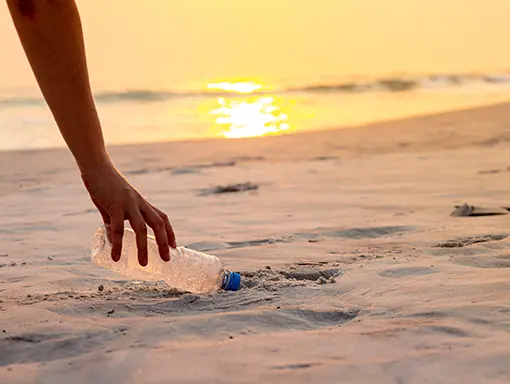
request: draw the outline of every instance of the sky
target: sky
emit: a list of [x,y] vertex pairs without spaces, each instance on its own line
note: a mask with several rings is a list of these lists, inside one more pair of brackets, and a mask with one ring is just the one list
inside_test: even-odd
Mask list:
[[[78,0],[84,29],[91,80],[95,90],[204,88],[208,82],[250,80],[273,86],[284,84],[336,81],[349,78],[382,76],[406,73],[411,74],[479,71],[486,72],[510,69],[510,51],[504,44],[510,33],[510,0],[214,0]],[[0,89],[32,88],[35,83],[18,41],[4,1],[0,1]]]

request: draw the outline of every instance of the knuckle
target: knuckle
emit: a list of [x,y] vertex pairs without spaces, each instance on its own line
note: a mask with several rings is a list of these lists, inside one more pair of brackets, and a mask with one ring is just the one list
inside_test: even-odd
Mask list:
[[157,216],[155,219],[154,226],[155,224],[156,229],[163,229],[165,225],[164,222],[164,221],[161,217]]
[[138,223],[140,224],[136,224],[134,230],[135,228],[135,232],[140,236],[146,236],[147,234],[147,228],[145,224],[143,223]]
[[140,227],[137,231],[136,229],[136,234],[142,239],[140,240],[146,242],[146,237],[148,233],[147,230],[148,229],[144,226],[140,226]]
[[117,238],[122,238],[122,237],[124,233],[124,229],[122,227],[118,226],[111,228],[111,230],[112,234],[116,235]]
[[168,248],[168,240],[165,235],[164,237],[160,236],[159,238],[156,238],[156,240],[158,247],[160,250],[164,250]]

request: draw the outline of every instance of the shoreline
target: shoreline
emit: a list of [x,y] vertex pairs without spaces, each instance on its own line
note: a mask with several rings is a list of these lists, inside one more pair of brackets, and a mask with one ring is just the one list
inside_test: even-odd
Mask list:
[[[218,145],[228,147],[237,142],[242,146],[248,142],[279,141],[292,141],[297,138],[315,136],[320,139],[328,135],[338,139],[344,136],[357,136],[361,138],[371,131],[383,133],[390,131],[394,133],[399,130],[403,132],[410,129],[405,125],[415,126],[411,129],[420,129],[417,125],[428,119],[432,124],[460,117],[465,120],[485,118],[485,114],[494,112],[508,114],[510,118],[510,102],[502,102],[476,107],[470,107],[434,113],[419,115],[393,120],[385,120],[367,124],[352,126],[325,128],[321,129],[262,136],[230,139],[226,138],[208,138],[184,139],[138,143],[115,144],[107,145],[108,151],[117,152],[123,149],[134,150],[149,147],[174,146],[178,145],[191,146]],[[0,157],[12,155],[55,153],[68,151],[66,146],[59,147],[0,150]],[[406,147],[405,143],[402,147]]]
[[[499,112],[506,107],[510,108],[510,100],[472,107],[463,107],[450,110],[416,115],[403,118],[382,120],[365,124],[315,129],[297,132],[293,132],[278,134],[270,134],[262,136],[239,138],[212,137],[181,139],[162,141],[132,143],[112,144],[107,144],[108,148],[115,151],[121,148],[129,148],[131,149],[140,147],[183,144],[184,145],[212,145],[223,142],[239,142],[265,140],[270,140],[298,136],[323,136],[329,134],[336,136],[340,136],[351,132],[360,133],[367,130],[379,129],[381,131],[387,129],[395,130],[394,125],[403,125],[410,123],[418,122],[424,119],[438,120],[451,117],[454,118],[459,114],[469,113],[474,115],[483,114],[493,109]],[[40,153],[48,152],[67,151],[67,146],[62,146],[24,149],[0,149],[0,156],[7,154]]]

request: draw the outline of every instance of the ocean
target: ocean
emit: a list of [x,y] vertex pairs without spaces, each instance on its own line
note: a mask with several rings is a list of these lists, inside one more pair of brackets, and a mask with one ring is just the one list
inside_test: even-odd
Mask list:
[[[338,82],[315,83],[289,87],[272,88],[251,81],[212,83],[201,89],[183,91],[150,89],[99,91],[94,94],[101,119],[106,140],[109,145],[214,138],[227,138],[232,139],[318,130],[353,127],[376,122],[497,103],[510,100],[510,75],[504,74],[471,74],[412,76]],[[0,88],[0,150],[19,150],[59,147],[65,146],[50,113],[37,89],[5,89]]]

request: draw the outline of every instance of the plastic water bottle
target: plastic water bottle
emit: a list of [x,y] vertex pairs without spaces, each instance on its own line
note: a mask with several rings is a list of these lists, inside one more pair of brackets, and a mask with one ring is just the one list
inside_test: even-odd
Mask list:
[[154,236],[148,235],[148,264],[144,267],[139,264],[137,255],[136,238],[134,231],[129,228],[125,228],[123,240],[121,259],[117,262],[113,261],[111,257],[112,246],[106,234],[106,229],[103,225],[96,231],[91,249],[91,259],[95,264],[130,278],[148,281],[163,281],[171,287],[183,291],[199,294],[212,293],[221,289],[235,291],[240,288],[240,274],[223,269],[221,262],[217,257],[189,249],[181,246],[175,249],[170,248],[170,261],[166,262],[161,259]]

